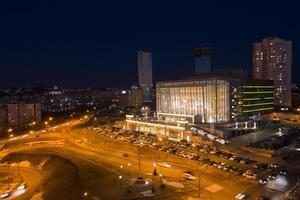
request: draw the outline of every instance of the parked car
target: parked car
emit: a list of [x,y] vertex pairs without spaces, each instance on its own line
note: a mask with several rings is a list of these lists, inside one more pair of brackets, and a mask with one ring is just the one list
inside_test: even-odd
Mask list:
[[235,199],[239,200],[243,200],[248,199],[249,195],[247,193],[243,192],[238,194],[237,194],[235,198]]
[[287,175],[288,174],[288,170],[285,168],[283,168],[279,170],[279,174],[283,176]]
[[260,184],[264,185],[268,183],[268,179],[264,177],[265,178],[261,178],[259,181]]
[[258,176],[254,173],[249,171],[245,171],[247,172],[243,173],[243,176],[252,180],[255,180],[257,177]]
[[268,180],[275,180],[278,176],[279,175],[275,172],[273,172],[268,176]]

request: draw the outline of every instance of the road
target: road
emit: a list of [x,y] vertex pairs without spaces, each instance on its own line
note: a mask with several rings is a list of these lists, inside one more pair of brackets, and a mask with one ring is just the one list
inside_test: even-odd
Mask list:
[[[10,197],[6,199],[26,200],[30,199],[36,189],[40,184],[42,176],[41,175],[39,171],[33,168],[25,167],[20,167],[19,169],[20,175],[23,179],[27,186],[26,190],[23,194],[23,192],[14,191]],[[10,173],[18,174],[18,167],[16,166],[11,166],[10,169]],[[8,172],[8,167],[6,166],[0,166],[0,171],[6,173]]]
[[[73,159],[80,159],[98,166],[104,167],[114,173],[116,177],[121,174],[125,177],[136,175],[138,174],[138,147],[134,145],[108,139],[91,133],[86,129],[71,130],[70,127],[78,122],[40,134],[39,138],[32,135],[25,138],[21,136],[14,140],[10,140],[9,152],[22,151],[34,148],[43,148],[49,150],[54,154]],[[200,166],[200,175],[201,193],[208,199],[214,200],[225,199],[233,199],[236,194],[243,191],[247,191],[251,194],[262,194],[279,199],[281,193],[269,190],[267,188],[252,182],[243,177],[229,176],[225,173],[217,169],[205,166]],[[189,196],[197,196],[198,192],[198,180],[194,181],[185,181],[180,178],[183,171],[188,170],[197,171],[195,162],[185,159],[147,148],[141,147],[141,173],[145,176],[153,172],[153,162],[166,161],[173,166],[170,168],[157,167],[158,172],[163,174],[165,178],[171,181],[183,182],[186,188],[184,195]],[[120,168],[121,165],[126,166],[130,161],[131,165],[130,170],[128,167]],[[123,155],[125,152],[129,155],[127,159]],[[67,142],[60,142],[63,137]]]

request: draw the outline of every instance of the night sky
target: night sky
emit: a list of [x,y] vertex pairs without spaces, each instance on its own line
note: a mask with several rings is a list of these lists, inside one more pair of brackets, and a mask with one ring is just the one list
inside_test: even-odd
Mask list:
[[42,0],[38,1],[10,0],[0,2],[0,67],[1,71],[0,86],[50,86],[54,84],[65,87],[120,87],[125,88],[137,82],[137,51],[141,49],[152,51],[153,57],[153,76],[155,80],[176,79],[193,73],[193,65],[192,50],[196,47],[212,47],[214,52],[213,63],[213,68],[231,67],[247,69],[251,75],[252,43],[258,41],[267,36],[276,36],[293,41],[293,70],[294,82],[300,82],[300,67],[300,16],[298,0],[272,1],[265,0],[255,1],[246,0],[236,1],[156,1],[88,1]]

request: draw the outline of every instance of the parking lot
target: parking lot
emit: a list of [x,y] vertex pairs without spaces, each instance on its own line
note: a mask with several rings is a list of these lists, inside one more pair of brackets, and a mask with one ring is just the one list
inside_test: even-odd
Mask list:
[[184,140],[178,141],[174,141],[159,137],[153,134],[146,134],[142,132],[133,132],[125,130],[109,125],[103,125],[105,126],[89,128],[96,134],[102,135],[108,138],[135,145],[143,146],[143,148],[147,148],[159,151],[193,161],[200,165],[204,165],[217,170],[221,173],[227,176],[235,175],[236,176],[244,177],[253,183],[258,183],[265,185],[275,180],[280,176],[286,176],[288,172],[286,168],[275,163],[263,163],[243,157],[219,150],[217,145],[199,144]]

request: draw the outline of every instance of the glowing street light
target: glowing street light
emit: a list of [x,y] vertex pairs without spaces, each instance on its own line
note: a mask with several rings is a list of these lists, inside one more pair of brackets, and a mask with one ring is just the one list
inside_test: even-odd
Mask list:
[[88,196],[88,192],[84,192],[83,196],[84,194],[84,197],[87,197]]
[[8,130],[9,133],[13,131],[12,127],[11,129],[10,127]]
[[49,117],[49,121],[52,121],[53,119],[53,117]]
[[44,124],[47,125],[48,125],[48,121],[45,121]]
[[89,117],[86,115],[85,114],[84,119],[87,119]]
[[121,184],[122,176],[120,174],[119,177],[120,189],[121,190],[122,185]]
[[129,169],[129,178],[131,174],[131,164],[130,161],[127,165]]

